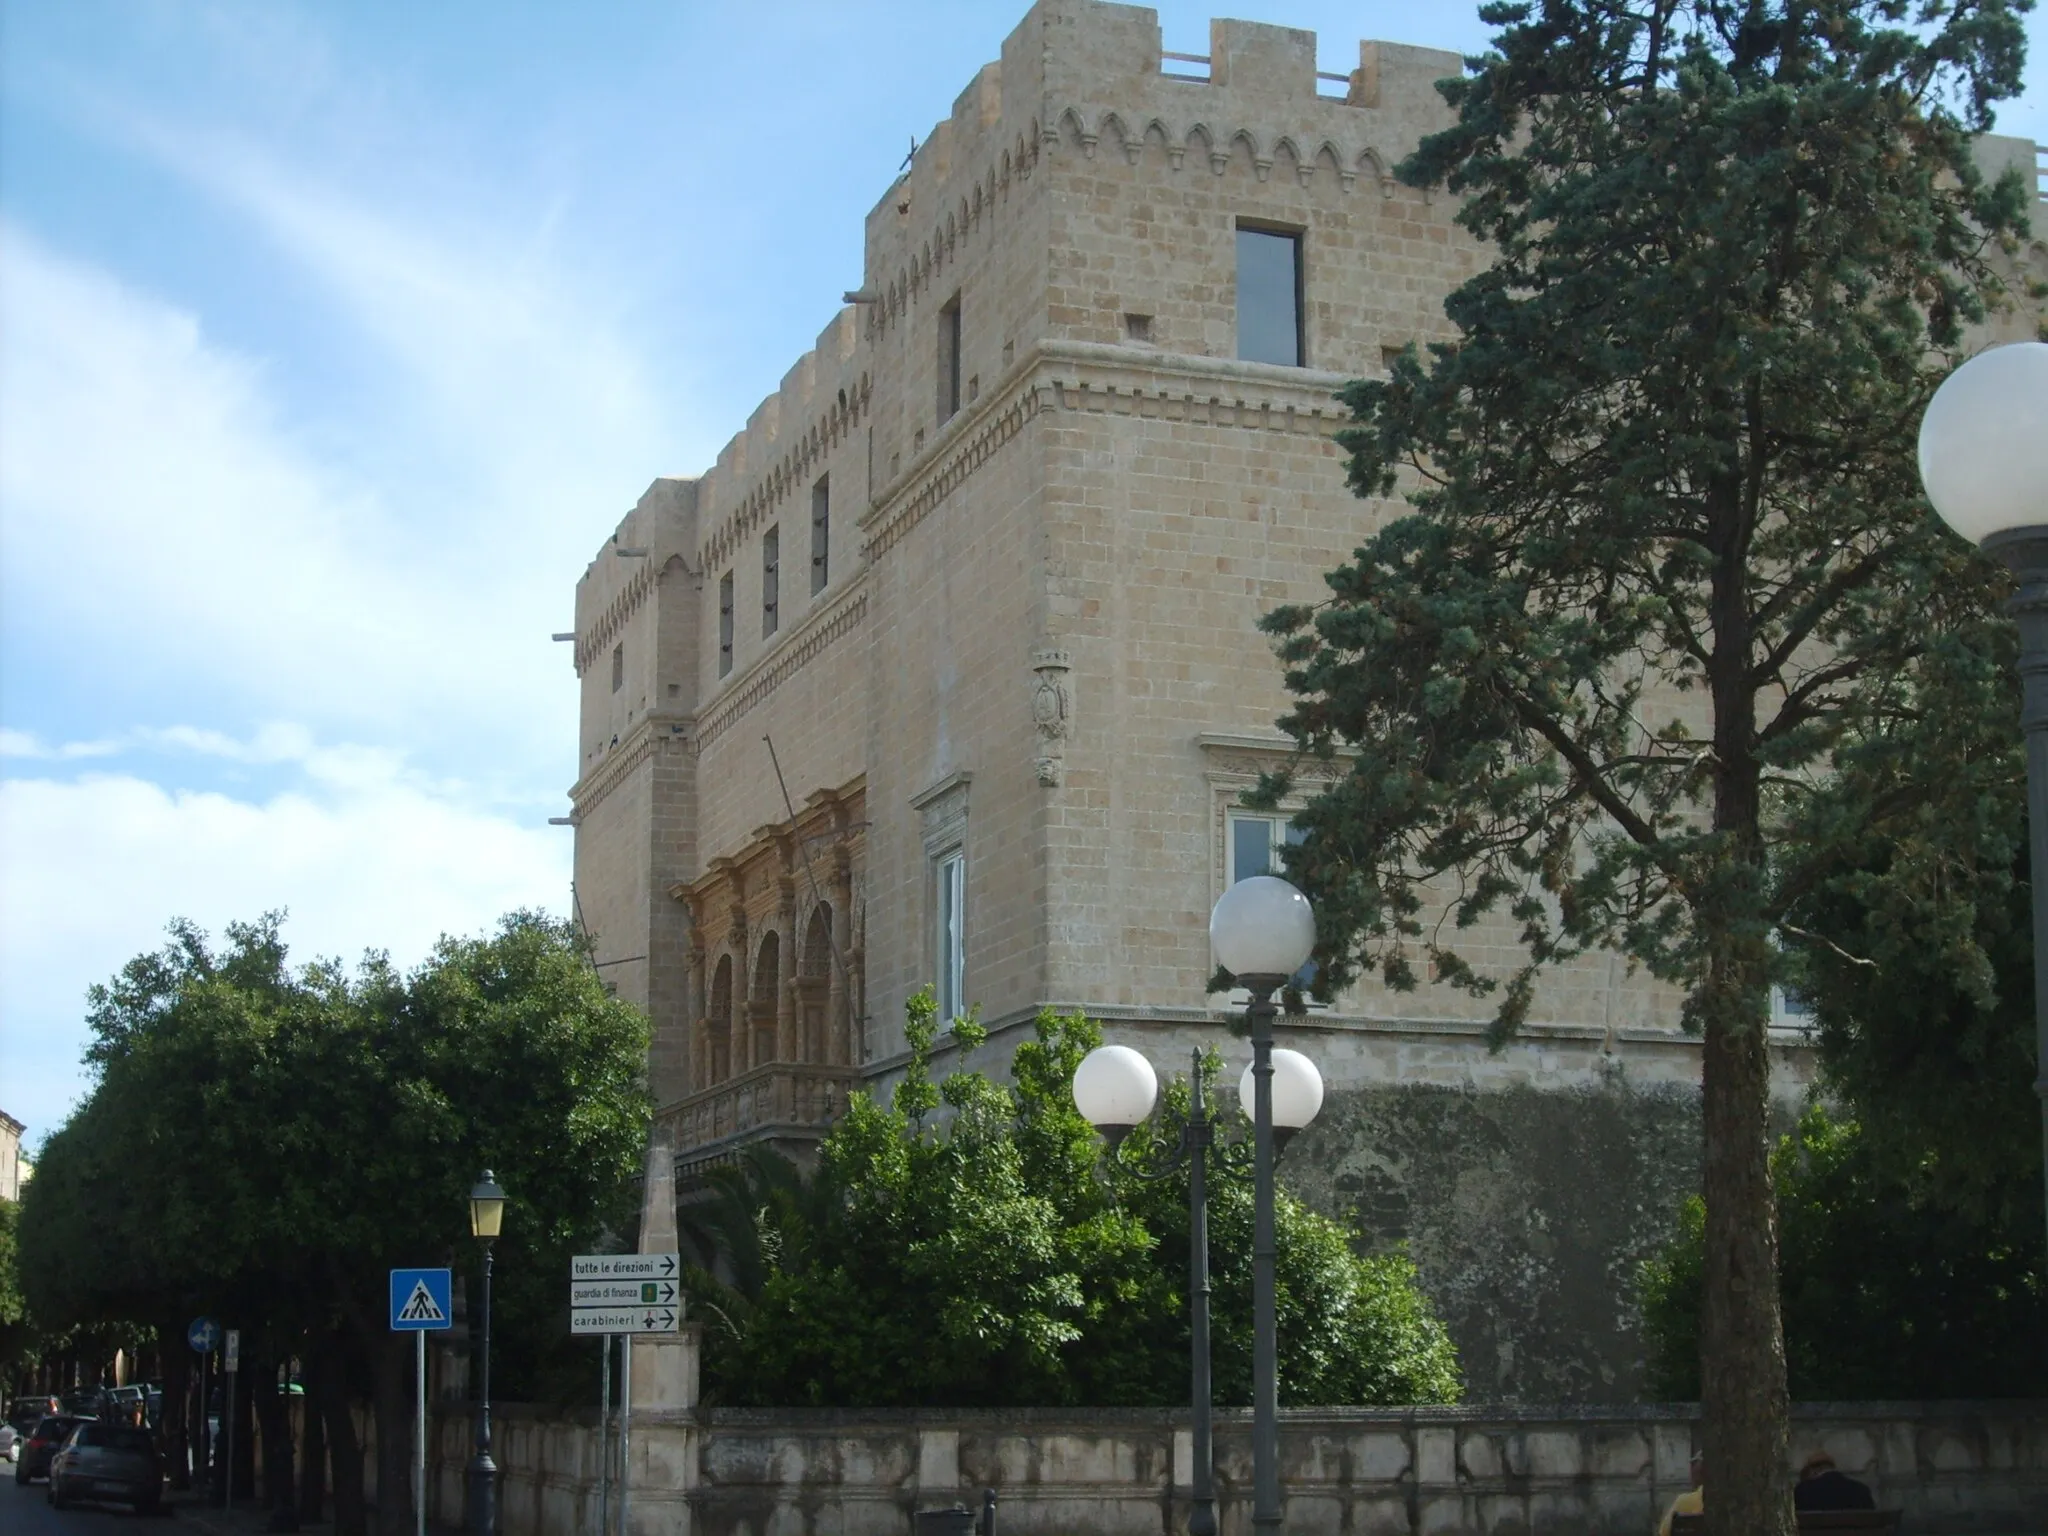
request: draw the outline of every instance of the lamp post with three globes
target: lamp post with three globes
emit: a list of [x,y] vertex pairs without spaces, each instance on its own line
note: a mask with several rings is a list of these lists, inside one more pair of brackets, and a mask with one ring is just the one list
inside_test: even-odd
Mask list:
[[[1308,962],[1315,942],[1313,911],[1305,895],[1281,878],[1262,875],[1239,881],[1228,889],[1212,909],[1209,936],[1218,961],[1251,996],[1246,1010],[1254,1056],[1240,1083],[1240,1099],[1253,1121],[1254,1214],[1253,1267],[1253,1527],[1276,1532],[1283,1518],[1278,1474],[1276,1241],[1274,1164],[1280,1147],[1317,1114],[1323,1095],[1322,1080],[1308,1057],[1273,1045],[1274,995]],[[1190,1170],[1190,1287],[1194,1460],[1190,1536],[1214,1536],[1205,1173],[1211,1135],[1196,1051],[1190,1120],[1165,1169],[1143,1176],[1160,1177],[1186,1159]],[[1127,1046],[1105,1046],[1089,1054],[1075,1074],[1076,1107],[1104,1134],[1114,1153],[1130,1130],[1152,1114],[1158,1083],[1148,1060]]]

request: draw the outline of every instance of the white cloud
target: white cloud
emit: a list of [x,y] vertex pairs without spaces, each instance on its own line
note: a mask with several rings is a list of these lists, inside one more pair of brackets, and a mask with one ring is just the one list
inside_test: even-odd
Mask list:
[[565,908],[572,843],[562,830],[480,810],[460,787],[436,784],[411,773],[397,754],[374,748],[315,746],[309,733],[286,725],[241,743],[211,732],[159,733],[248,761],[290,761],[304,767],[293,787],[260,800],[213,792],[173,792],[134,774],[91,772],[74,780],[31,776],[0,781],[0,1104],[40,1134],[58,1124],[85,1083],[79,1070],[85,990],[136,954],[159,946],[168,919],[184,915],[212,932],[275,907],[290,908],[286,936],[297,959],[336,955],[351,962],[367,948],[388,949],[402,965],[421,958],[441,933],[480,933],[514,907]]

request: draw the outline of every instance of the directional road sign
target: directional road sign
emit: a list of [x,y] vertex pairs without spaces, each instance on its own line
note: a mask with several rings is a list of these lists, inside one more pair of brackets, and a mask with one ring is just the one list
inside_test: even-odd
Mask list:
[[572,1280],[570,1304],[575,1308],[602,1307],[633,1307],[674,1306],[679,1298],[679,1288],[673,1280]]
[[679,1272],[680,1266],[678,1253],[663,1253],[594,1255],[575,1256],[572,1260],[571,1280],[673,1279]]
[[579,1307],[571,1310],[571,1333],[578,1335],[605,1334],[679,1333],[682,1316],[680,1307]]
[[446,1329],[452,1327],[452,1274],[448,1268],[390,1270],[390,1328],[396,1331],[408,1331]]
[[193,1351],[203,1354],[210,1354],[220,1344],[221,1332],[219,1324],[211,1318],[201,1317],[195,1319],[189,1324],[186,1336],[188,1344]]

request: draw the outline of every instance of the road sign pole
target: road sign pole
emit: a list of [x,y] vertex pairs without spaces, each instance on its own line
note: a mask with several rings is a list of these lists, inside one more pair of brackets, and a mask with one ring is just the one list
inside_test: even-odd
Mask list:
[[619,1536],[628,1536],[629,1528],[630,1470],[630,1431],[632,1407],[632,1380],[633,1336],[629,1334],[625,1338],[622,1355],[622,1366],[619,1493]]
[[200,1356],[200,1371],[198,1375],[198,1412],[195,1423],[187,1429],[188,1449],[197,1446],[198,1475],[202,1485],[210,1472],[210,1438],[208,1432],[208,1372],[211,1356],[210,1351]]
[[416,1536],[426,1536],[426,1475],[427,1399],[425,1330],[417,1330],[415,1334],[416,1347],[415,1356],[417,1391],[416,1408],[413,1487],[416,1523]]
[[613,1335],[602,1334],[600,1413],[600,1526],[600,1536],[609,1536],[610,1527],[609,1512],[611,1477],[611,1364]]
[[236,1468],[234,1457],[239,1355],[239,1330],[230,1329],[225,1336],[225,1352],[226,1387],[224,1395],[225,1445],[226,1454],[223,1493],[223,1508],[232,1509]]

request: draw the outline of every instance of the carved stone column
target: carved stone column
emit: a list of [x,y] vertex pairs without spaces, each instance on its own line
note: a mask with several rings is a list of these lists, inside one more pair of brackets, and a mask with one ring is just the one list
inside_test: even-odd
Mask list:
[[1063,783],[1066,751],[1073,705],[1069,681],[1072,660],[1066,650],[1054,648],[1043,648],[1032,651],[1031,665],[1035,680],[1032,689],[1032,717],[1037,741],[1034,767],[1038,783],[1044,787],[1058,787]]

